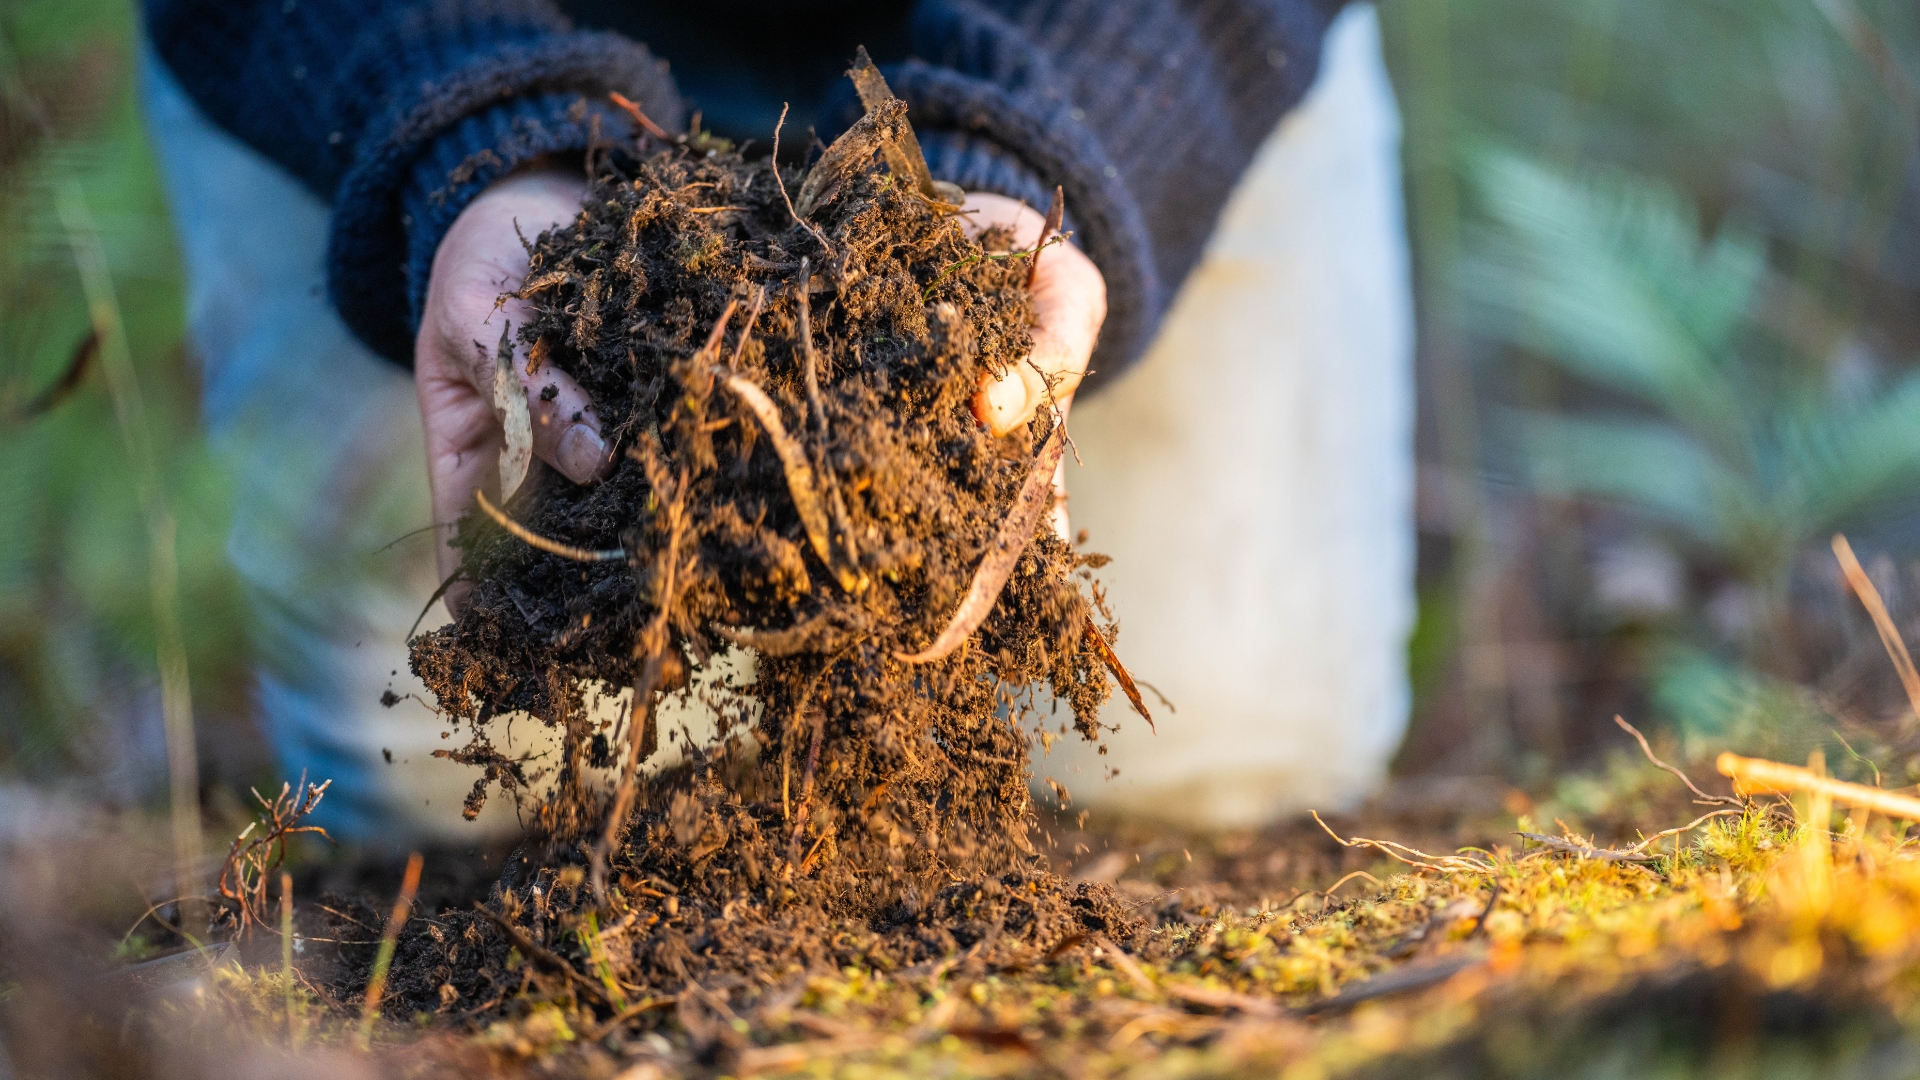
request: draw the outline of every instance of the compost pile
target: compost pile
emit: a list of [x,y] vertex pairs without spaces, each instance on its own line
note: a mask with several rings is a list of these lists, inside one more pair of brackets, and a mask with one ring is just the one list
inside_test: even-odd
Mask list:
[[[1024,361],[1030,349],[1029,252],[1012,251],[1004,229],[969,239],[950,191],[928,182],[901,103],[882,98],[808,170],[776,170],[704,135],[643,141],[626,154],[599,154],[583,214],[538,239],[522,295],[538,314],[517,332],[534,368],[566,371],[590,393],[619,464],[603,483],[583,488],[539,469],[497,511],[509,528],[472,513],[460,530],[472,600],[458,621],[414,641],[413,667],[472,741],[445,754],[483,769],[469,811],[496,785],[517,797],[534,834],[483,910],[451,914],[402,938],[390,993],[427,1011],[483,1012],[534,989],[646,1022],[636,1003],[685,998],[689,987],[733,1001],[842,964],[1021,963],[1076,935],[1132,936],[1133,925],[1109,889],[1050,876],[1029,840],[1028,744],[1038,731],[1098,738],[1116,631],[1090,572],[1102,559],[1075,553],[1044,521],[1062,438],[1046,408],[1026,428],[996,439],[975,417],[971,402],[983,376]],[[663,749],[654,699],[689,687],[689,672],[733,648],[753,667],[749,686],[694,681],[721,725],[720,738],[649,776],[640,770]],[[560,761],[515,761],[488,740],[489,720],[522,711],[563,732]],[[954,617],[996,561],[1012,569],[979,626],[951,651]],[[614,720],[588,707],[596,694],[632,686],[636,705]]]

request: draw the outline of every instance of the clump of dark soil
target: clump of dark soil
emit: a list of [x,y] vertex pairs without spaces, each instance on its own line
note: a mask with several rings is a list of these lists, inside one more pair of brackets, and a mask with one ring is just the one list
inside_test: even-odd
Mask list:
[[[803,174],[697,135],[599,156],[587,205],[576,222],[539,237],[523,292],[538,314],[517,332],[538,364],[567,372],[590,392],[619,464],[603,483],[581,488],[540,469],[501,509],[547,544],[534,546],[474,514],[461,527],[473,600],[457,622],[415,640],[412,665],[473,741],[448,755],[484,769],[469,805],[508,788],[538,836],[510,865],[485,910],[450,915],[402,939],[390,992],[412,1009],[474,1016],[537,990],[644,1024],[639,1004],[688,991],[754,994],[823,967],[1032,962],[1069,937],[1131,938],[1135,925],[1109,889],[1052,877],[1029,840],[1028,742],[1039,724],[1097,739],[1096,709],[1109,696],[1106,642],[1114,636],[1089,564],[1041,520],[980,627],[944,658],[912,664],[952,619],[1053,436],[1053,416],[997,439],[976,420],[970,402],[984,376],[1023,361],[1029,350],[1028,255],[994,232],[970,240],[957,212],[901,168],[912,141],[899,103],[884,103]],[[688,684],[689,671],[734,648],[752,665],[750,686],[706,689],[722,732],[671,767],[622,783],[661,750],[654,699]],[[562,759],[540,767],[505,756],[488,738],[489,720],[522,711],[564,732]],[[615,722],[588,710],[591,695],[631,686],[636,706]]]

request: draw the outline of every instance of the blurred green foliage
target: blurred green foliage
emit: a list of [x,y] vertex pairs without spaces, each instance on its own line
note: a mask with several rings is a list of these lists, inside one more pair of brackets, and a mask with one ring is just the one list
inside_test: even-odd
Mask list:
[[[1476,746],[1479,759],[1456,766],[1500,770],[1528,752],[1549,757],[1615,737],[1605,723],[1614,710],[1654,712],[1699,735],[1754,737],[1766,727],[1831,725],[1845,714],[1818,683],[1840,654],[1848,599],[1832,585],[1825,542],[1836,529],[1873,534],[1879,552],[1920,554],[1920,537],[1903,524],[1920,505],[1920,166],[1920,7],[1907,0],[1555,0],[1390,0],[1383,7],[1392,67],[1406,117],[1408,189],[1421,307],[1424,461],[1455,505],[1428,529],[1454,556],[1422,583],[1423,617],[1459,621],[1452,683],[1421,660],[1421,720],[1445,731],[1433,743]],[[1608,611],[1603,566],[1614,553],[1672,553],[1674,597],[1657,613]],[[1523,680],[1551,683],[1547,696],[1515,690]]]
[[147,533],[137,497],[136,478],[99,373],[90,363],[67,393],[53,392],[81,353],[91,325],[69,241],[55,208],[55,193],[77,182],[106,250],[159,460],[154,463],[177,518],[180,589],[193,681],[204,705],[230,709],[245,684],[246,635],[238,592],[224,553],[229,484],[198,431],[196,382],[183,348],[183,287],[164,197],[134,103],[135,10],[126,0],[17,0],[0,6],[0,329],[0,768],[36,774],[117,756],[102,740],[124,740],[140,716],[154,714],[155,642]]

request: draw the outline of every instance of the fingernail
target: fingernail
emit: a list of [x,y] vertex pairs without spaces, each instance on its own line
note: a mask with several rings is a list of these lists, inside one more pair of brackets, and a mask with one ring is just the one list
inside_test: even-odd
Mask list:
[[1003,434],[1012,429],[1020,420],[1027,407],[1027,385],[1017,374],[1010,374],[995,382],[987,391],[986,396],[989,409],[989,425],[996,434]]
[[558,447],[556,464],[565,475],[578,484],[585,484],[596,478],[607,456],[606,447],[599,434],[586,424],[573,424],[563,436]]

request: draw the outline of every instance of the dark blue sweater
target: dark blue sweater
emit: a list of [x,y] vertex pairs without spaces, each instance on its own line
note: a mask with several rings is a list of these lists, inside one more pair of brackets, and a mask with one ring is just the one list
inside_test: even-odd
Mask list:
[[610,89],[637,100],[662,126],[680,128],[693,108],[706,109],[705,126],[732,138],[767,140],[783,99],[795,103],[796,135],[812,123],[826,140],[857,115],[857,104],[841,76],[856,45],[867,44],[905,101],[936,178],[1045,205],[1053,185],[1063,185],[1076,238],[1106,275],[1111,310],[1093,366],[1109,375],[1141,352],[1180,282],[1194,266],[1230,190],[1262,141],[1315,77],[1324,30],[1342,0],[709,0],[694,3],[591,0],[147,0],[147,26],[155,50],[210,117],[297,175],[334,206],[328,265],[331,298],[347,322],[378,353],[408,363],[434,249],[457,213],[486,185],[534,157],[584,150],[595,135],[628,135],[631,121],[605,102]]

